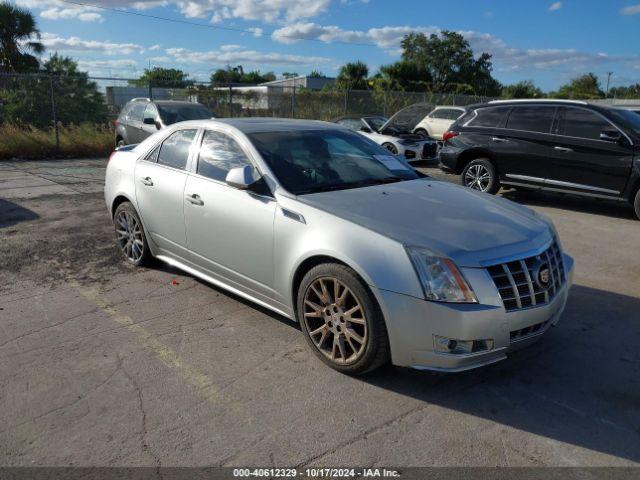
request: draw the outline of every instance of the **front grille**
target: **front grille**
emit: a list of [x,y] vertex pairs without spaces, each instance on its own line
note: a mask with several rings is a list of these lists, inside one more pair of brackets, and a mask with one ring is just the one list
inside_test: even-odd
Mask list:
[[[552,300],[564,284],[566,279],[564,266],[560,249],[555,241],[547,250],[538,255],[488,267],[489,272],[498,290],[503,302],[504,307],[507,312],[547,304]],[[545,287],[538,278],[540,270],[544,270],[545,265],[549,270],[549,282]]]
[[423,145],[422,156],[422,158],[426,159],[435,157],[437,153],[437,143],[433,142],[434,143],[427,143]]

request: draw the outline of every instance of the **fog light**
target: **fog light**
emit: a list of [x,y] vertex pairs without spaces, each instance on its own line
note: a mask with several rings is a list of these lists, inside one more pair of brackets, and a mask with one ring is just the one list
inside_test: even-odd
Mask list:
[[493,348],[493,339],[475,340],[463,340],[455,339],[439,336],[434,336],[434,347],[437,352],[452,354],[457,355],[475,353],[492,350]]

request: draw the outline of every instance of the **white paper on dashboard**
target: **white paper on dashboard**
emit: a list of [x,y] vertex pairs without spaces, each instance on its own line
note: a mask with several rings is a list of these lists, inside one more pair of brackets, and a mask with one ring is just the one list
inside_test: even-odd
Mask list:
[[410,170],[408,166],[403,163],[396,158],[390,155],[373,155],[378,160],[387,168],[391,170]]

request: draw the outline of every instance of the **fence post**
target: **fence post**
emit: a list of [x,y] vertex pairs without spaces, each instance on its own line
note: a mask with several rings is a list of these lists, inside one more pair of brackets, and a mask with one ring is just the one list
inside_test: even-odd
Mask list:
[[153,100],[153,93],[152,84],[151,80],[149,80],[148,85],[148,98],[151,100]]
[[56,151],[59,151],[60,148],[59,133],[57,118],[55,104],[54,93],[53,76],[51,75],[49,76],[50,84],[50,97],[52,112],[52,118],[54,126],[55,135],[56,143]]
[[347,89],[345,89],[344,100],[344,114],[346,117],[348,110],[348,94],[349,90]]
[[294,82],[291,100],[291,118],[295,118],[296,98],[296,87]]

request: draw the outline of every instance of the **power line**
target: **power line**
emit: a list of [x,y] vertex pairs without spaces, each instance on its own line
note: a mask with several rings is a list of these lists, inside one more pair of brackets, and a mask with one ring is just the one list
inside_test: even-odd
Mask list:
[[[250,34],[256,36],[271,37],[276,31],[264,32],[257,32],[254,30],[237,28],[207,24],[181,19],[174,19],[166,17],[127,10],[123,10],[70,0],[59,0],[62,2],[73,5],[94,8],[120,14],[126,14],[156,20],[188,25],[217,30],[228,31]],[[379,47],[375,43],[350,42],[337,40],[333,41],[326,41],[315,38],[308,38],[291,35],[278,34],[279,36],[288,39],[302,41],[310,41],[322,43],[328,43],[360,46]]]

